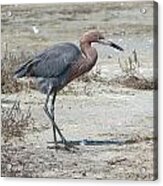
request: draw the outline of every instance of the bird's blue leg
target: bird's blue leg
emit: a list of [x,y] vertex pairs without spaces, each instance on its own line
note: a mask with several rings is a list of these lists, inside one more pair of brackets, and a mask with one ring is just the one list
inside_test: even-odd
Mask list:
[[61,138],[62,141],[65,145],[67,141],[66,140],[59,129],[55,121],[55,113],[54,115],[55,111],[55,106],[56,92],[54,92],[54,95],[53,95],[51,104],[50,109],[51,113],[51,117],[53,121],[52,124],[53,122],[53,129],[55,141],[56,139],[57,141],[56,136],[56,129],[58,133]]
[[[47,95],[46,102],[45,100],[44,110],[49,119],[52,121],[53,119],[52,115],[49,113],[48,104],[50,95],[50,91]],[[57,144],[56,133],[54,125],[53,124],[53,129],[54,139],[54,143]]]
[[[56,97],[56,92],[54,92],[51,103],[50,107],[51,117],[54,123],[55,121],[55,115],[54,110],[55,104],[54,106]],[[57,143],[56,129],[53,123],[52,122],[53,126],[53,130],[54,138],[54,142]]]
[[[54,136],[54,140],[55,142],[55,138],[57,142],[56,135],[56,129],[61,139],[63,144],[65,145],[65,149],[67,150],[71,150],[69,149],[72,148],[79,149],[75,147],[71,144],[69,143],[68,143],[57,126],[55,122],[55,106],[56,94],[58,93],[54,92],[51,103],[50,107],[51,117],[53,121],[52,120],[53,128]],[[58,147],[57,145],[56,143],[56,147]]]
[[[48,104],[50,95],[50,91],[47,96],[46,101],[44,106],[44,110],[46,114],[51,121],[53,126],[53,133],[55,130],[56,129],[64,144],[68,143],[67,142],[66,140],[59,129],[54,120],[54,116],[53,118],[50,112],[49,113]],[[57,141],[55,141],[56,138],[54,137],[54,141],[56,145],[57,143]],[[54,100],[55,102],[55,98],[53,98]],[[55,132],[54,135],[55,137]]]

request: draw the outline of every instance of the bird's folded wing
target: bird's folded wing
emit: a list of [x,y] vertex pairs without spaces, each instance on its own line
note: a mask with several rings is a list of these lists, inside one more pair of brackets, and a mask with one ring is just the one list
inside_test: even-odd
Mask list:
[[37,77],[43,77],[47,78],[56,77],[62,74],[72,63],[77,62],[79,55],[81,55],[80,51],[76,45],[69,43],[62,43],[64,44],[59,44],[52,47],[53,48],[48,49],[37,55],[31,60],[18,69],[19,72],[19,74],[22,69],[26,74],[25,75]]

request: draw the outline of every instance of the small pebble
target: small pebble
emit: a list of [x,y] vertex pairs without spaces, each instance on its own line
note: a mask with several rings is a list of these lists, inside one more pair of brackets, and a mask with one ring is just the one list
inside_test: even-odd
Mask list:
[[37,34],[39,33],[39,29],[35,26],[32,26],[33,31],[36,35]]

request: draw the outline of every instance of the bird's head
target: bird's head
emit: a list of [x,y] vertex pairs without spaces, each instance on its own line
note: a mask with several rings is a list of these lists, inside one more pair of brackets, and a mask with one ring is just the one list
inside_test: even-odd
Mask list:
[[100,43],[98,44],[108,45],[121,51],[123,51],[123,48],[122,48],[116,44],[111,41],[106,41],[104,36],[103,33],[96,30],[93,30],[89,31],[85,33],[84,34],[81,38],[80,41],[81,44],[87,44],[85,43],[91,44],[93,42]]
[[90,31],[89,31],[85,33],[84,34],[81,38],[80,42],[81,41],[83,43],[84,43],[87,42],[85,43],[97,42],[102,39],[104,39],[104,37],[102,33],[96,30],[92,30]]

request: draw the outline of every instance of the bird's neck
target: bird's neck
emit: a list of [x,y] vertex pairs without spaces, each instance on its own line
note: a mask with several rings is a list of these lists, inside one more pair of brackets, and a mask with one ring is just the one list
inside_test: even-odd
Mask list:
[[83,54],[79,59],[78,63],[74,63],[76,64],[72,66],[70,78],[68,81],[69,82],[83,74],[91,70],[92,68],[95,64],[97,60],[97,52],[95,48],[91,47],[91,44],[85,42],[83,43],[81,42],[80,44],[81,50]]
[[95,64],[97,60],[98,56],[96,49],[91,46],[91,43],[83,42],[85,43],[82,43],[80,44],[81,50],[85,57],[87,64],[88,64],[93,67]]

